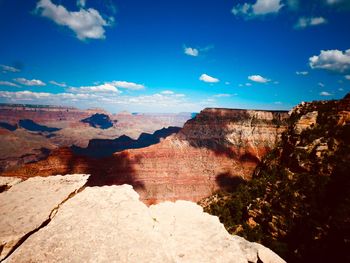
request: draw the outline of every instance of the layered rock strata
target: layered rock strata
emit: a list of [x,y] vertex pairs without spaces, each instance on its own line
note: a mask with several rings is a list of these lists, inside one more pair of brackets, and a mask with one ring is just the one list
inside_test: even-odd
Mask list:
[[56,151],[46,160],[24,166],[23,168],[5,173],[6,176],[16,176],[27,177],[39,175],[45,175],[77,173],[91,173],[90,185],[118,184],[127,183],[133,185],[141,195],[141,199],[150,204],[166,200],[174,201],[180,199],[198,201],[221,188],[235,188],[241,181],[250,179],[253,171],[262,158],[275,146],[286,126],[289,115],[285,112],[219,109],[205,109],[193,119],[187,122],[179,133],[168,137],[157,144],[139,149],[127,150],[99,160],[75,155],[69,149],[63,149]]

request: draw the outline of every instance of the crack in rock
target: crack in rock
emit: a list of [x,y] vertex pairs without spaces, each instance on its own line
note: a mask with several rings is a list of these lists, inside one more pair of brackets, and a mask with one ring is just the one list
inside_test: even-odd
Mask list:
[[89,175],[67,175],[65,176],[37,177],[28,179],[13,186],[8,190],[0,194],[0,262],[7,258],[32,235],[49,224],[52,219],[56,214],[61,205],[84,189]]

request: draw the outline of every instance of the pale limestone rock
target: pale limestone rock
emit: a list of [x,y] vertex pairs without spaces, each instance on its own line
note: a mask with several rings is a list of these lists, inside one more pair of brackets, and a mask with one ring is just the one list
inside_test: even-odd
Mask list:
[[260,245],[248,242],[241,238],[231,236],[219,222],[218,218],[203,212],[202,207],[187,201],[167,202],[149,207],[139,201],[139,195],[128,185],[116,186],[88,187],[60,206],[56,215],[47,226],[32,235],[8,258],[6,262],[221,262],[257,262],[258,258],[264,262],[284,262],[276,254]]
[[60,204],[64,201],[72,194],[84,186],[88,179],[88,175],[65,175],[67,176],[34,177],[13,186],[8,190],[0,194],[0,260],[4,259],[29,233],[38,229],[53,216],[55,211]]
[[317,123],[318,111],[311,111],[313,112],[309,112],[299,118],[295,125],[295,133],[297,134],[301,134],[301,132],[309,128],[310,128]]
[[22,181],[22,179],[21,178],[13,177],[6,177],[0,176],[0,188],[8,189]]

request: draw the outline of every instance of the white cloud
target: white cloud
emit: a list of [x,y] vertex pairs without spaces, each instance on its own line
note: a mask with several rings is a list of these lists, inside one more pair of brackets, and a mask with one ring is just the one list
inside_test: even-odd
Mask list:
[[270,13],[277,13],[283,6],[282,1],[280,0],[257,0],[257,2],[252,6],[253,8],[253,12],[257,15],[262,15]]
[[252,76],[248,76],[248,79],[255,82],[262,83],[266,83],[270,81],[270,79],[265,78],[260,75],[250,75]]
[[350,75],[345,75],[345,77],[344,75],[345,79],[350,80]]
[[169,90],[164,90],[166,91],[162,91],[161,94],[169,95],[173,95],[175,93],[173,91]]
[[262,15],[270,14],[274,13],[278,13],[280,10],[284,5],[282,4],[282,0],[258,0],[253,4],[248,3],[240,4],[236,5],[232,10],[233,15],[238,15],[246,17],[252,17]]
[[105,32],[104,27],[110,26],[114,18],[109,18],[109,22],[103,19],[99,12],[92,8],[85,9],[81,6],[79,11],[68,11],[64,6],[60,5],[56,5],[49,0],[40,0],[37,4],[36,9],[40,15],[48,18],[54,21],[56,24],[69,27],[73,31],[74,31],[78,39],[82,40],[89,39],[101,39],[105,38]]
[[327,22],[327,20],[325,18],[321,17],[301,17],[295,25],[294,27],[298,29],[306,28],[307,27],[314,26],[324,24],[328,23]]
[[342,88],[337,89],[340,91],[344,91],[344,89]]
[[0,102],[11,103],[28,103],[35,104],[56,105],[73,106],[83,108],[99,107],[103,106],[104,109],[114,112],[125,110],[140,112],[194,112],[199,111],[207,105],[201,101],[192,101],[183,94],[178,93],[168,94],[163,94],[159,93],[147,95],[133,96],[125,95],[115,92],[110,92],[106,93],[102,92],[77,92],[81,89],[77,89],[73,92],[58,93],[58,94],[42,92],[22,91],[16,92],[4,91],[0,91]]
[[0,65],[1,70],[5,73],[10,72],[14,73],[19,72],[20,72],[20,70],[14,67],[9,66],[5,65]]
[[145,88],[145,86],[144,85],[131,82],[123,81],[111,81],[113,82],[108,82],[105,84],[109,84],[115,86],[116,88],[120,88],[134,90],[140,90]]
[[67,87],[67,84],[65,83],[61,83],[54,81],[49,81],[50,84],[61,87]]
[[7,81],[0,81],[0,86],[5,86],[16,87],[20,87],[20,86],[14,83]]
[[206,74],[202,74],[199,79],[200,80],[204,82],[211,83],[218,83],[219,81],[219,79],[212,77]]
[[331,96],[332,94],[328,92],[324,91],[323,91],[319,94],[322,96]]
[[189,47],[184,47],[184,52],[186,55],[193,56],[197,57],[199,54],[199,53],[198,49]]
[[35,79],[30,80],[23,78],[17,78],[13,80],[23,85],[28,86],[46,86],[46,85],[43,81]]
[[230,82],[226,81],[225,84],[226,85],[230,85]]
[[84,86],[77,88],[69,88],[68,90],[71,92],[75,92],[80,93],[78,92],[87,93],[91,92],[98,93],[120,93],[120,91],[113,85],[106,83],[105,84],[93,86]]
[[309,72],[307,71],[296,71],[297,76],[298,75],[302,75],[305,76],[309,74]]
[[343,73],[348,71],[349,69],[350,71],[350,49],[349,49],[345,51],[344,52],[339,50],[322,50],[319,56],[313,56],[309,58],[309,64],[311,68],[316,69],[323,69],[339,73]]
[[277,101],[273,103],[277,105],[281,105],[284,104],[280,101]]
[[321,87],[326,87],[324,86],[326,85],[321,82],[320,82],[317,84]]

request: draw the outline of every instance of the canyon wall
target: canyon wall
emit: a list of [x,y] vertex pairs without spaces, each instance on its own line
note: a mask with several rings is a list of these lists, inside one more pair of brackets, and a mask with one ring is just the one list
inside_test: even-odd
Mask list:
[[[2,151],[0,153],[0,171],[4,171],[18,167],[24,164],[41,160],[47,157],[52,150],[62,147],[69,147],[73,145],[80,147],[87,147],[90,141],[94,139],[101,139],[112,140],[124,135],[128,136],[133,139],[137,139],[142,133],[147,133],[151,134],[158,130],[172,126],[182,127],[185,122],[192,117],[192,113],[168,114],[160,114],[156,113],[152,114],[134,114],[123,112],[116,114],[110,114],[100,109],[91,109],[85,110],[69,107],[37,105],[7,104],[0,104],[0,147]],[[101,122],[102,126],[97,123]],[[91,120],[87,122],[86,119]]]
[[48,159],[35,163],[26,165],[19,169],[2,174],[6,176],[16,176],[25,177],[75,173],[90,173],[89,185],[107,185],[127,183],[133,185],[140,195],[142,200],[149,204],[161,201],[182,199],[194,201],[198,201],[221,188],[234,188],[244,180],[249,180],[256,166],[260,161],[277,143],[281,134],[285,130],[289,116],[287,112],[281,111],[267,111],[223,109],[205,109],[193,119],[189,120],[178,134],[170,136],[151,146],[139,149],[131,149],[116,153],[109,157],[98,159],[74,155],[71,150],[66,148],[55,151]]

